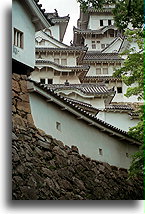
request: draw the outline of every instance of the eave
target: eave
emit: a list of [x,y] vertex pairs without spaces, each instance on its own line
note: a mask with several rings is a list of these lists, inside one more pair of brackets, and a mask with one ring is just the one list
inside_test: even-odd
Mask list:
[[43,28],[48,28],[52,26],[53,25],[51,21],[48,19],[47,18],[45,14],[45,10],[40,8],[43,6],[40,3],[39,5],[37,0],[31,0],[23,1],[25,0],[20,0],[21,4],[24,4],[27,8],[31,15],[33,24],[35,25],[35,30],[37,31],[45,29]]

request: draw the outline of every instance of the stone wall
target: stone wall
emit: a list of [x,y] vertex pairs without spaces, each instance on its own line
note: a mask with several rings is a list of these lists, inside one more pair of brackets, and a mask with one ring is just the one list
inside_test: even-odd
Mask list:
[[27,80],[26,76],[14,74],[12,81],[12,94],[13,98],[12,103],[12,123],[13,125],[12,134],[12,196],[13,200],[116,200],[143,199],[143,178],[135,178],[132,180],[128,180],[128,175],[126,170],[104,163],[92,160],[84,155],[79,155],[78,149],[74,146],[70,147],[63,145],[63,143],[51,137],[35,127],[31,114],[29,103],[29,98],[27,90]]

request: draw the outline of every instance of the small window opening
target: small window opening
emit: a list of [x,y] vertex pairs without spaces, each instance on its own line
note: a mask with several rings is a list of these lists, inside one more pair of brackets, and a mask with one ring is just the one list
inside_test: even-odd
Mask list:
[[59,131],[61,131],[61,123],[60,122],[56,122],[56,129]]
[[103,151],[100,147],[99,150],[99,155],[103,155]]
[[53,79],[48,79],[48,84],[53,84]]
[[103,74],[108,74],[108,68],[103,68]]
[[101,68],[96,68],[96,74],[101,74]]
[[100,26],[103,26],[103,20],[100,20]]
[[23,39],[24,41],[24,36],[23,32],[20,31],[15,28],[14,29],[14,45],[20,48],[23,48],[24,46],[23,42],[24,43]]
[[110,19],[109,21],[108,19],[108,25],[111,25],[112,24]]
[[59,58],[55,58],[54,61],[56,64],[59,64]]
[[117,93],[122,93],[122,87],[117,87]]
[[105,44],[101,44],[101,49],[104,49],[105,48]]
[[40,82],[41,84],[45,84],[45,79],[44,78],[40,78]]

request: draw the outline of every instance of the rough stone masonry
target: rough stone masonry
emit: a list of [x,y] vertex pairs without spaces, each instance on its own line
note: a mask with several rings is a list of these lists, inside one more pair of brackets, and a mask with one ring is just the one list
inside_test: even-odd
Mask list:
[[23,75],[13,74],[12,81],[12,123],[13,127],[12,132],[12,199],[15,200],[136,200],[143,199],[143,178],[128,179],[128,175],[127,170],[104,163],[92,160],[84,155],[80,155],[77,147],[73,146],[71,148],[63,144],[62,142],[55,139],[35,127],[31,113],[29,102],[29,96],[27,90],[27,77]]

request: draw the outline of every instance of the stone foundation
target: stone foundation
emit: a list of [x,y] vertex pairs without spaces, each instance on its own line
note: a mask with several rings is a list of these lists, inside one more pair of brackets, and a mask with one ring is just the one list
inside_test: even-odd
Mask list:
[[12,83],[12,124],[13,126],[12,135],[12,196],[13,200],[136,200],[143,199],[143,178],[134,178],[133,180],[129,180],[127,171],[108,164],[92,160],[84,155],[80,155],[78,150],[74,145],[70,148],[62,144],[62,142],[55,139],[51,136],[47,135],[41,130],[37,129],[34,124],[30,109],[28,92],[27,91],[27,77],[23,75],[13,74]]

